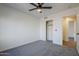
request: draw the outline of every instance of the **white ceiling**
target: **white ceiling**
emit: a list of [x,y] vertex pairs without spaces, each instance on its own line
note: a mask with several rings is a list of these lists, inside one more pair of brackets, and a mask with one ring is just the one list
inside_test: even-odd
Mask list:
[[5,5],[16,9],[20,11],[28,14],[34,16],[38,18],[47,17],[49,15],[54,14],[58,12],[60,12],[64,10],[66,10],[70,8],[78,7],[79,5],[79,3],[46,3],[42,6],[52,6],[54,8],[50,9],[44,9],[42,13],[37,12],[36,10],[32,11],[28,11],[29,9],[34,8],[34,6],[28,3],[5,3],[7,4],[3,4]]

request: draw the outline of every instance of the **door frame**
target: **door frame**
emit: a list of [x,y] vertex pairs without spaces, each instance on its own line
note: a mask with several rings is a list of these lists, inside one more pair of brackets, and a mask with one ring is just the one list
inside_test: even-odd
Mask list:
[[[66,18],[72,18],[74,22],[74,31],[75,31],[75,34],[74,35],[75,48],[77,46],[77,42],[76,42],[76,21],[77,21],[77,16],[76,15],[73,15],[73,16],[65,16],[63,17],[63,21],[62,21],[62,30],[64,31],[62,33],[63,35],[62,35],[63,40],[62,40],[62,44],[64,44],[64,41],[69,41],[67,40],[68,28],[67,27],[66,28],[64,26],[65,26],[64,23],[65,22]],[[65,36],[66,35],[66,37]],[[64,29],[65,29],[65,30]]]
[[[52,22],[52,27],[53,25],[53,20],[47,20],[46,23],[46,41],[48,41],[47,38],[47,24],[48,22]],[[53,39],[52,37],[52,41],[53,43]],[[52,30],[53,30],[53,29],[52,28]],[[53,34],[53,31],[52,32]]]

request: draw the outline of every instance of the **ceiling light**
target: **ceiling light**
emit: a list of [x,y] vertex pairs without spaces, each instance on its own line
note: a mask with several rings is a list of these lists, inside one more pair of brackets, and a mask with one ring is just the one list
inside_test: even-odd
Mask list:
[[41,13],[43,11],[41,9],[37,9],[37,11]]

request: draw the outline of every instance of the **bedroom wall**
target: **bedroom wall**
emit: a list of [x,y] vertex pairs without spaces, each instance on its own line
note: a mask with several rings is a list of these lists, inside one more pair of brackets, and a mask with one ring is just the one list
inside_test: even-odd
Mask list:
[[[79,33],[79,14],[77,15],[77,27],[76,28],[77,28],[77,33]],[[77,39],[77,49],[79,54],[79,35],[76,36],[76,39]],[[79,12],[78,12],[79,13]]]
[[7,6],[4,6],[0,5],[0,51],[6,50],[12,48],[26,44],[31,42],[39,40],[40,39],[39,35],[40,37],[39,30],[39,21],[36,17],[35,19],[34,17],[29,15],[25,13],[19,12],[19,11],[14,9]]
[[[49,15],[47,19],[42,18],[40,22],[41,25],[40,26],[41,30],[40,28],[40,33],[41,37],[40,35],[41,39],[42,40],[46,40],[46,28],[45,30],[46,24],[44,23],[48,20],[53,20],[53,32],[52,30],[53,36],[52,35],[53,40],[52,38],[54,44],[62,45],[63,41],[62,43],[63,38],[63,34],[62,30],[63,32],[62,25],[63,17],[66,16],[70,16],[77,15],[75,16],[79,15],[79,7],[75,8],[74,8],[63,11],[55,14]],[[76,38],[75,41],[77,40],[79,42],[78,38],[76,36],[76,32],[75,35]],[[79,45],[79,44],[77,44],[77,48]],[[79,19],[79,18],[77,19],[78,21]],[[78,26],[78,28],[79,28],[79,27]],[[78,49],[79,51],[79,48]]]

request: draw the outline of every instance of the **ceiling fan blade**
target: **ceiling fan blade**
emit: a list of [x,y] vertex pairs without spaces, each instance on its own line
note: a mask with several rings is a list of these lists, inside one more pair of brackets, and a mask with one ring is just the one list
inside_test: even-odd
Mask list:
[[34,9],[29,9],[29,11],[31,11],[36,9],[38,8],[32,8]]
[[32,5],[36,7],[39,7],[35,4],[33,3],[29,3]]
[[53,7],[42,7],[42,9],[51,9]]

